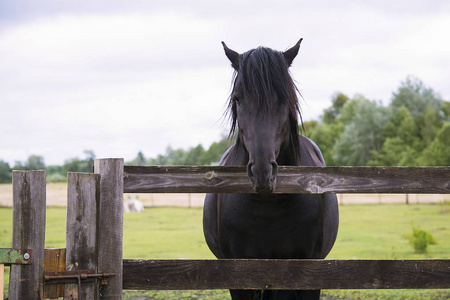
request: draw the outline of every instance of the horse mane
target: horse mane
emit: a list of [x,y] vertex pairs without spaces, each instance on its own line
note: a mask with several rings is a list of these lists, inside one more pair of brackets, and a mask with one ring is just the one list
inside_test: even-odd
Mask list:
[[276,95],[281,105],[286,105],[289,109],[290,142],[291,141],[296,161],[298,161],[300,153],[299,148],[299,138],[298,133],[299,119],[302,120],[300,108],[297,94],[300,94],[289,72],[289,66],[286,61],[282,52],[275,51],[269,48],[261,47],[240,54],[238,70],[233,73],[233,88],[229,100],[227,112],[231,120],[231,127],[229,137],[235,137],[237,134],[236,143],[236,150],[240,148],[242,143],[239,134],[237,120],[236,104],[233,100],[233,95],[237,87],[237,79],[240,75],[240,80],[243,84],[243,88],[255,99],[255,107],[261,114],[271,114],[269,103],[271,96]]

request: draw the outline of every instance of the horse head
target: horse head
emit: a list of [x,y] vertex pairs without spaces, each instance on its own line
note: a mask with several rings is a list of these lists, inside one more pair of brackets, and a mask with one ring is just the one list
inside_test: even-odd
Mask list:
[[[280,161],[284,164],[290,163],[295,164],[298,152],[298,116],[300,115],[297,96],[297,90],[288,70],[299,50],[301,39],[295,46],[284,52],[275,51],[268,48],[260,47],[240,54],[230,49],[222,41],[226,55],[231,62],[235,71],[233,88],[230,98],[229,108],[231,112],[232,126],[230,134],[237,133],[237,147],[243,147],[248,155],[247,173],[255,192],[274,192],[276,185],[277,172]],[[291,159],[280,159],[281,152],[290,154]]]

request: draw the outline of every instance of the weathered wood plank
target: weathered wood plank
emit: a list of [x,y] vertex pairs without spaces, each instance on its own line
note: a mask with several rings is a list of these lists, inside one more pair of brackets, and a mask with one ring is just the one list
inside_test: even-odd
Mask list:
[[12,247],[18,249],[32,249],[33,253],[33,263],[30,265],[12,265],[11,270],[9,290],[9,299],[42,299],[43,295],[43,278],[44,256],[45,230],[46,204],[46,171],[13,171],[13,240]]
[[[44,254],[44,273],[49,272],[65,271],[66,249],[53,248],[55,249],[45,249]],[[64,284],[48,284],[44,281],[44,299],[50,298],[51,299],[56,299],[64,296]]]
[[122,299],[122,274],[123,252],[123,177],[124,163],[123,159],[97,159],[94,163],[94,173],[100,174],[99,198],[98,217],[98,273],[115,273],[115,276],[109,277],[107,286],[102,286],[101,294],[104,299]]
[[[96,174],[76,173],[68,172],[68,196],[66,238],[66,271],[87,270],[97,273],[98,256],[97,233],[99,197],[99,189],[100,175]],[[89,282],[83,282],[81,289],[81,299],[98,299],[98,280],[94,279]],[[79,299],[77,283],[66,283],[64,299]]]
[[204,289],[406,289],[419,289],[450,288],[450,259],[430,259],[428,260],[124,260],[124,289],[148,290],[155,289],[163,290]]
[[[450,193],[450,167],[294,167],[280,166],[278,172],[276,193],[390,193],[445,194]],[[146,167],[124,166],[124,193],[204,193],[208,192],[227,193],[254,193],[244,167],[200,167],[184,166],[180,167],[170,166],[150,166]]]
[[0,264],[0,299],[4,299],[4,264]]

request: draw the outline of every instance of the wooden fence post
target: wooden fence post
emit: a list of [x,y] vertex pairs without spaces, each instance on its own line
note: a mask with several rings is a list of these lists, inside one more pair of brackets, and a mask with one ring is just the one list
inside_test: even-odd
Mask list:
[[[66,271],[71,271],[82,270],[97,273],[98,255],[97,234],[98,228],[99,178],[99,174],[76,173],[68,172],[68,192],[67,215],[66,240]],[[81,283],[81,297],[79,298],[78,291],[78,284],[74,283],[70,284],[66,283],[65,288],[64,299],[79,299],[95,300],[99,298],[99,284],[97,278],[93,278],[88,282]]]
[[123,263],[123,179],[124,162],[123,159],[96,159],[94,165],[94,173],[100,174],[100,186],[98,220],[99,229],[98,234],[98,273],[115,273],[115,276],[109,277],[107,285],[102,286],[100,293],[102,298],[109,299],[122,299]]
[[46,171],[13,171],[13,241],[12,246],[16,249],[32,249],[32,257],[33,263],[29,265],[12,265],[11,270],[9,290],[9,299],[16,300],[25,299],[29,300],[38,299],[43,299],[43,276],[44,254],[45,232],[46,202]]
[[0,264],[0,299],[3,299],[4,295],[4,264]]

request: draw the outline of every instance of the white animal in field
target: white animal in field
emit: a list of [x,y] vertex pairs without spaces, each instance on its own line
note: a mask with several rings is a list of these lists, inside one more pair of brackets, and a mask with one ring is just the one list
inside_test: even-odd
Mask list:
[[144,210],[144,206],[142,202],[138,200],[137,200],[136,196],[132,195],[134,196],[129,196],[129,197],[124,203],[124,212],[143,212]]

